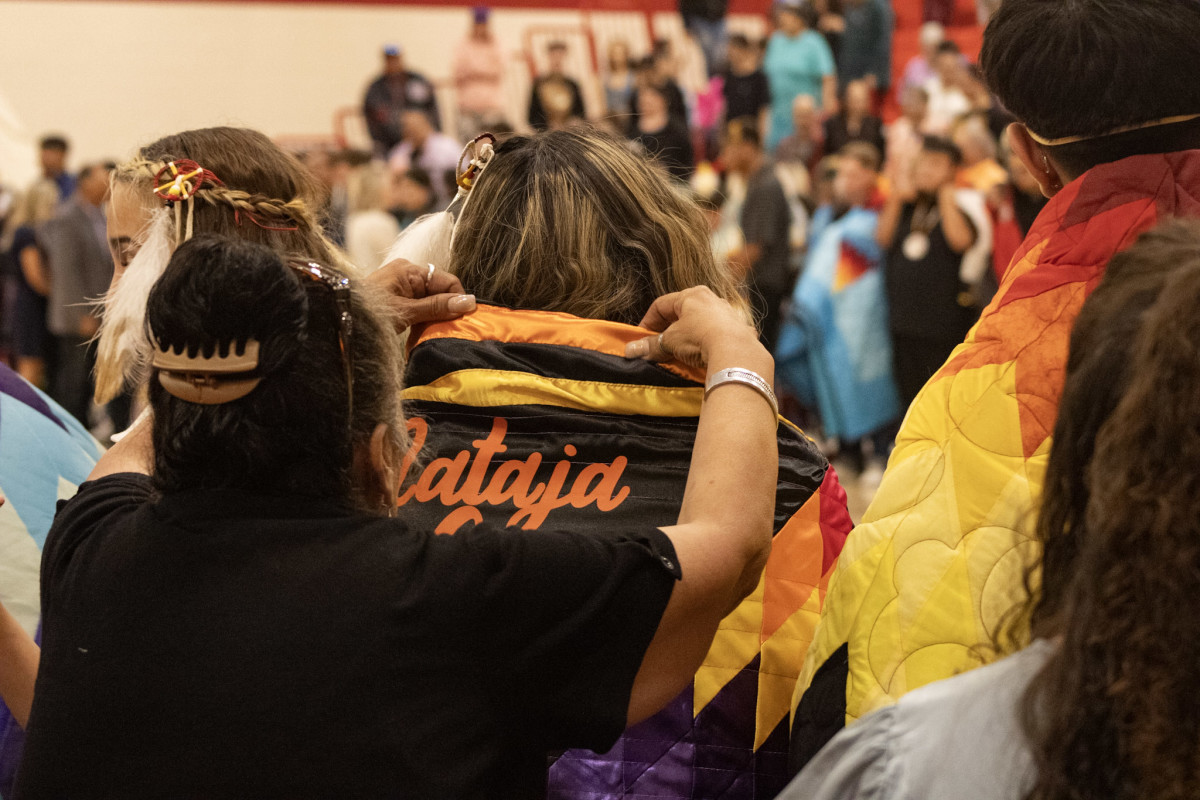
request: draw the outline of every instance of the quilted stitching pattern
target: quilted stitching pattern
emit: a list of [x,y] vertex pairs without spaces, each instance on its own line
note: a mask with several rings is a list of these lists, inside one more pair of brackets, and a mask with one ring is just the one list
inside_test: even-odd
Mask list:
[[1005,278],[1004,285],[971,334],[917,398],[907,416],[877,498],[849,538],[833,577],[818,634],[797,687],[793,709],[818,668],[845,643],[849,650],[845,721],[849,722],[921,685],[970,669],[991,658],[990,636],[1020,595],[1020,575],[1038,553],[1032,532],[1064,373],[1070,330],[1083,302],[1101,278],[1108,259],[1165,215],[1200,216],[1200,150],[1182,153],[1136,157],[1094,169],[1062,191],[1043,211]]

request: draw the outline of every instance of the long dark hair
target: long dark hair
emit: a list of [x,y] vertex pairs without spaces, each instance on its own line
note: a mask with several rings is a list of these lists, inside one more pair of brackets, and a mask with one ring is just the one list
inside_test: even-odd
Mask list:
[[[1200,683],[1195,679],[1200,658],[1200,615],[1194,611],[1200,592],[1200,314],[1200,225],[1176,222],[1147,235],[1123,257],[1098,291],[1072,341],[1072,371],[1062,406],[1041,530],[1048,538],[1044,594],[1034,621],[1043,634],[1060,633],[1063,642],[1024,695],[1023,720],[1039,771],[1028,800],[1180,800],[1196,795],[1200,780]],[[1112,365],[1111,387],[1104,388],[1104,361]],[[1096,390],[1095,409],[1086,408],[1087,390]]]
[[193,488],[234,488],[262,492],[334,497],[360,504],[352,478],[353,446],[368,440],[378,422],[392,424],[398,449],[405,445],[399,402],[401,357],[392,319],[377,299],[352,283],[353,329],[347,344],[354,370],[353,419],[348,419],[350,405],[339,338],[338,313],[329,287],[298,276],[271,247],[236,238],[203,233],[179,246],[150,295],[146,316],[152,339],[161,346],[210,356],[218,347],[253,339],[261,343],[258,372],[263,381],[242,399],[216,405],[200,405],[175,398],[153,377],[148,385],[153,412],[154,482],[160,491],[170,492]]

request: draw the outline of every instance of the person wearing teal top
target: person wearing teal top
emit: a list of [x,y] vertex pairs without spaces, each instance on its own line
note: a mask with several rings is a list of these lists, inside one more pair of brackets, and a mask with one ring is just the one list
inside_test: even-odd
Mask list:
[[763,68],[770,84],[771,98],[770,128],[767,138],[768,149],[773,151],[781,140],[794,132],[792,109],[794,99],[801,94],[812,96],[819,108],[835,109],[836,73],[833,55],[824,37],[815,30],[815,13],[806,3],[788,2],[778,6],[778,30],[772,35],[767,46]]

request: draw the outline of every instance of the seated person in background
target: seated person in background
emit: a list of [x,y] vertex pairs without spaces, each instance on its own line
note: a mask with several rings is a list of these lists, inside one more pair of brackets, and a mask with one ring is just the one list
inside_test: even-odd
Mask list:
[[747,117],[757,120],[760,134],[766,131],[771,100],[770,87],[761,65],[760,48],[743,34],[737,33],[729,37],[729,65],[723,77],[724,116],[727,121]]
[[818,410],[825,438],[833,440],[856,474],[865,471],[869,438],[872,452],[882,461],[889,447],[893,424],[900,413],[893,377],[884,286],[884,253],[875,239],[883,199],[878,187],[879,153],[870,145],[861,142],[849,145],[837,156],[831,203],[819,208],[813,218],[807,260],[792,295],[792,302],[776,348],[780,380],[806,406]]
[[830,154],[839,152],[852,141],[864,142],[871,145],[881,154],[885,154],[885,144],[882,119],[871,113],[872,105],[872,95],[870,86],[864,81],[857,80],[847,83],[839,113],[828,118],[824,123],[825,133],[825,146]]
[[780,163],[802,164],[806,169],[812,170],[825,151],[824,130],[820,120],[820,114],[814,99],[810,95],[798,94],[793,102],[793,114],[794,132],[782,139],[776,149],[775,160]]
[[996,626],[1010,614],[1026,568],[1035,558],[1031,512],[1041,500],[1052,422],[1058,407],[1069,333],[1083,301],[1100,280],[1109,259],[1164,216],[1200,217],[1200,119],[1200,84],[1193,79],[1196,41],[1200,40],[1200,5],[1176,0],[1005,0],[986,31],[981,63],[991,89],[1021,121],[1009,128],[1013,149],[1051,200],[1038,216],[983,317],[910,408],[876,498],[853,533],[832,584],[817,639],[807,658],[794,717],[793,743],[796,763],[804,763],[840,727],[926,683],[980,666],[979,644],[995,640]]
[[547,71],[535,80],[531,90],[527,122],[535,129],[558,128],[586,118],[586,112],[580,87],[576,81],[565,74],[567,43],[560,41],[551,41],[547,48]]
[[[654,350],[662,365],[622,360],[627,342],[643,337],[636,325],[656,293],[706,285],[721,296],[741,303],[732,276],[714,264],[706,222],[690,198],[672,186],[662,170],[629,153],[620,141],[588,131],[570,130],[503,141],[467,199],[449,253],[438,256],[482,300],[478,311],[460,321],[414,329],[405,395],[415,447],[422,444],[420,476],[400,497],[400,514],[427,529],[469,535],[477,522],[507,527],[513,536],[542,536],[555,527],[606,532],[673,521],[678,514],[701,407],[706,405],[701,377],[668,335]],[[752,785],[771,796],[786,782],[787,696],[808,641],[824,584],[849,524],[836,474],[808,439],[784,422],[776,435],[780,456],[771,559],[749,579],[759,581],[755,596],[727,617],[692,683],[661,712],[628,732],[612,748],[570,749],[550,766],[549,798],[608,796],[719,797],[735,786]],[[728,498],[734,487],[717,482],[706,490]],[[575,576],[565,569],[554,580],[571,584]],[[738,445],[747,458],[759,457],[749,444]]]
[[402,114],[403,140],[389,155],[389,165],[393,172],[406,171],[414,167],[425,170],[431,177],[434,196],[439,206],[445,206],[453,198],[453,193],[440,176],[454,172],[457,168],[463,145],[451,137],[436,130],[430,117],[424,112],[417,110],[408,110]]
[[422,216],[438,210],[429,173],[419,168],[411,168],[403,172],[393,173],[392,184],[393,185],[391,214],[395,217],[401,232]]
[[1007,173],[997,160],[997,143],[981,115],[972,114],[963,118],[954,126],[952,140],[962,155],[962,162],[955,182],[960,187],[973,189],[985,195],[989,194],[997,187],[1007,182]]
[[1100,286],[1084,305],[1072,334],[1065,384],[1046,476],[1047,488],[1036,530],[1045,551],[1040,584],[1017,619],[1033,622],[1034,642],[1022,652],[970,673],[929,685],[846,729],[827,745],[781,796],[781,800],[933,800],[956,798],[1110,800],[1162,800],[1192,796],[1198,783],[1194,710],[1200,701],[1195,680],[1200,589],[1194,483],[1200,468],[1194,421],[1200,410],[1200,367],[1194,357],[1200,338],[1194,310],[1200,298],[1200,227],[1172,222],[1142,237],[1130,251],[1114,257]]
[[[678,693],[700,664],[721,618],[754,588],[769,553],[777,469],[775,416],[769,403],[772,362],[738,312],[702,287],[656,300],[644,321],[657,338],[633,329],[634,355],[665,347],[716,379],[697,427],[692,471],[677,517],[659,527],[643,519],[599,532],[500,531],[486,525],[448,537],[394,516],[408,437],[399,403],[401,344],[385,298],[311,260],[287,261],[264,245],[204,233],[178,247],[150,296],[146,319],[152,345],[151,413],[101,459],[78,495],[60,509],[43,555],[44,640],[16,796],[33,799],[87,796],[98,787],[127,796],[451,797],[538,796],[545,790],[545,752],[577,745],[608,750],[626,725],[650,715]],[[731,367],[755,373],[754,386],[720,380]],[[736,503],[708,487],[726,485]]]
[[961,276],[964,254],[975,244],[978,233],[967,212],[960,205],[954,182],[962,157],[954,143],[935,137],[927,137],[910,181],[898,184],[885,205],[877,232],[877,241],[886,253],[886,286],[895,375],[903,409],[909,406],[925,383],[935,374],[968,331],[976,316],[970,303],[964,301],[968,288]]
[[383,257],[400,231],[399,222],[386,208],[386,195],[390,193],[390,174],[386,165],[376,160],[354,167],[346,179],[348,207],[345,229],[345,248],[350,261],[366,273],[381,267]]
[[[57,500],[69,498],[88,475],[102,451],[98,443],[74,417],[5,366],[0,363],[0,415],[4,420],[0,432],[0,583],[0,600],[10,613],[0,612],[0,640],[17,643],[12,650],[0,645],[11,660],[0,659],[0,695],[18,711],[28,709],[29,697],[13,697],[4,687],[5,682],[28,672],[30,661],[36,670],[37,648],[29,638],[38,629],[40,613],[39,576],[42,549],[52,522]],[[0,703],[0,794],[10,798],[24,740],[20,724],[6,705]],[[48,181],[44,184],[57,196],[56,186]],[[18,696],[33,685],[17,687]]]
[[647,155],[659,160],[672,176],[682,181],[689,180],[695,169],[694,151],[689,130],[669,114],[666,97],[656,86],[647,84],[639,89],[636,96],[638,112],[633,139]]

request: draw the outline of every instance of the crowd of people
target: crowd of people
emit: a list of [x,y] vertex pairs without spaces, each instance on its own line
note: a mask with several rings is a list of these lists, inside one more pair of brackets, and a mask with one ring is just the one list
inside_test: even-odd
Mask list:
[[[897,88],[904,113],[886,125],[878,115],[892,69],[878,42],[891,23],[886,2],[796,3],[784,0],[766,44],[727,34],[722,2],[680,4],[721,104],[680,87],[666,45],[637,63],[615,42],[602,82],[607,114],[585,124],[581,91],[556,41],[529,98],[530,134],[504,132],[487,9],[474,10],[469,41],[455,53],[458,116],[440,115],[434,90],[391,45],[364,107],[376,151],[287,153],[262,133],[236,127],[180,131],[140,147],[132,159],[67,171],[65,138],[41,141],[42,178],[7,208],[5,320],[16,372],[0,365],[0,540],[41,554],[0,562],[0,791],[7,797],[552,797],[1181,800],[1200,793],[1198,531],[1191,514],[1200,450],[1193,450],[1200,367],[1200,85],[1190,78],[1200,13],[1192,0],[1007,0],[979,5],[990,18],[977,68],[931,24]],[[854,527],[833,456],[861,472],[890,453],[874,504]],[[83,426],[118,432],[105,453]],[[818,442],[787,421],[788,414],[820,425]]]

